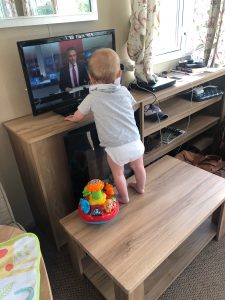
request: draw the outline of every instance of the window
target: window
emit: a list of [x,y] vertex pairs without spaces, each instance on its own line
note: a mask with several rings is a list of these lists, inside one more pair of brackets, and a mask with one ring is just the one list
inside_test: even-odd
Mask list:
[[156,61],[161,62],[172,59],[178,58],[186,55],[190,53],[190,44],[189,39],[191,32],[191,24],[193,12],[193,8],[194,0],[185,1],[183,0],[170,0],[169,5],[168,4],[168,0],[161,0],[160,5],[160,30],[159,39],[156,52]]
[[63,15],[71,14],[71,8],[76,13],[87,13],[91,11],[91,4],[89,0],[65,0],[62,2],[63,1],[58,1],[58,12]]
[[66,0],[62,1],[58,0],[21,0],[21,5],[22,7],[23,3],[26,8],[25,16],[26,15],[32,16],[41,15],[51,15],[55,14],[60,15],[71,15],[71,11],[74,14],[80,14],[87,13],[91,12],[91,5],[90,0]]
[[[94,20],[98,20],[97,0],[0,0],[0,28],[35,25],[48,24],[75,22]],[[17,14],[17,9],[18,7],[20,10]],[[15,3],[17,3],[17,8]]]
[[51,1],[41,0],[30,0],[23,3],[28,6],[28,10],[30,14],[31,15],[50,15],[55,13],[53,4]]

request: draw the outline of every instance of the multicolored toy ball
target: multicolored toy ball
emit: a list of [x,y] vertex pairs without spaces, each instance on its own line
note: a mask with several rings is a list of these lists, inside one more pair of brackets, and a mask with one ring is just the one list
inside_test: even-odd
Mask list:
[[80,216],[85,222],[93,224],[100,224],[105,223],[111,220],[116,216],[119,211],[119,203],[114,196],[113,186],[98,179],[93,179],[86,185],[83,191],[83,198],[81,198],[79,203],[78,210]]

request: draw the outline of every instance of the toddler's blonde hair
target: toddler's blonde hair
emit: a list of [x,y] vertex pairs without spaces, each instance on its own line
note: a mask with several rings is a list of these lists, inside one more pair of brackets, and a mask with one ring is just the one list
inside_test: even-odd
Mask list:
[[103,48],[96,50],[91,57],[88,63],[88,70],[91,77],[97,82],[107,84],[114,83],[115,80],[118,76],[120,69],[120,61],[119,57],[115,51],[109,48]]

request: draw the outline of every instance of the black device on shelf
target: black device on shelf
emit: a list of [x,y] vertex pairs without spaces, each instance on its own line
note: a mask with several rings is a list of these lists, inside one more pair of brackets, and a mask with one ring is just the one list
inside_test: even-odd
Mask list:
[[188,59],[190,60],[186,60],[178,63],[178,67],[189,68],[200,68],[205,67],[205,64],[203,62],[199,61],[195,61],[192,59]]
[[180,94],[183,98],[190,100],[196,101],[198,102],[203,101],[216,97],[223,95],[224,93],[219,87],[215,86],[204,86],[206,87],[201,87],[201,91],[199,93],[199,88],[197,88],[191,89]]
[[162,139],[163,143],[168,144],[169,144],[176,139],[181,136],[185,133],[185,131],[175,127],[170,126],[168,127],[163,128],[161,134],[162,132]]
[[59,113],[61,113],[61,107],[63,115],[64,113],[63,107],[74,104],[74,108],[88,93],[88,81],[81,83],[78,89],[71,93],[68,93],[60,89],[59,84],[59,77],[60,71],[68,62],[65,54],[67,49],[71,47],[76,48],[77,56],[77,60],[86,67],[88,60],[93,52],[97,49],[102,48],[110,48],[116,51],[115,40],[115,30],[112,29],[98,31],[82,33],[80,33],[46,38],[16,42],[18,49],[25,79],[30,102],[32,109],[33,115],[37,115],[46,112],[55,110]]
[[130,83],[130,88],[135,89],[146,91],[155,92],[159,91],[166,88],[170,87],[174,85],[176,81],[175,79],[160,77],[157,78],[159,79],[155,82],[149,82],[149,83],[137,80],[137,82],[135,83]]

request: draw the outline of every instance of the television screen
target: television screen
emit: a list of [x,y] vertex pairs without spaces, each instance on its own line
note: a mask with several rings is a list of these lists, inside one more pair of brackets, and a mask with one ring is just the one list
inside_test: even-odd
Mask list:
[[25,78],[33,115],[37,115],[49,111],[55,111],[63,114],[63,108],[74,105],[74,107],[80,103],[88,93],[88,86],[87,63],[89,58],[96,49],[103,48],[110,48],[115,50],[115,30],[106,30],[68,35],[48,38],[17,42],[18,49]]

